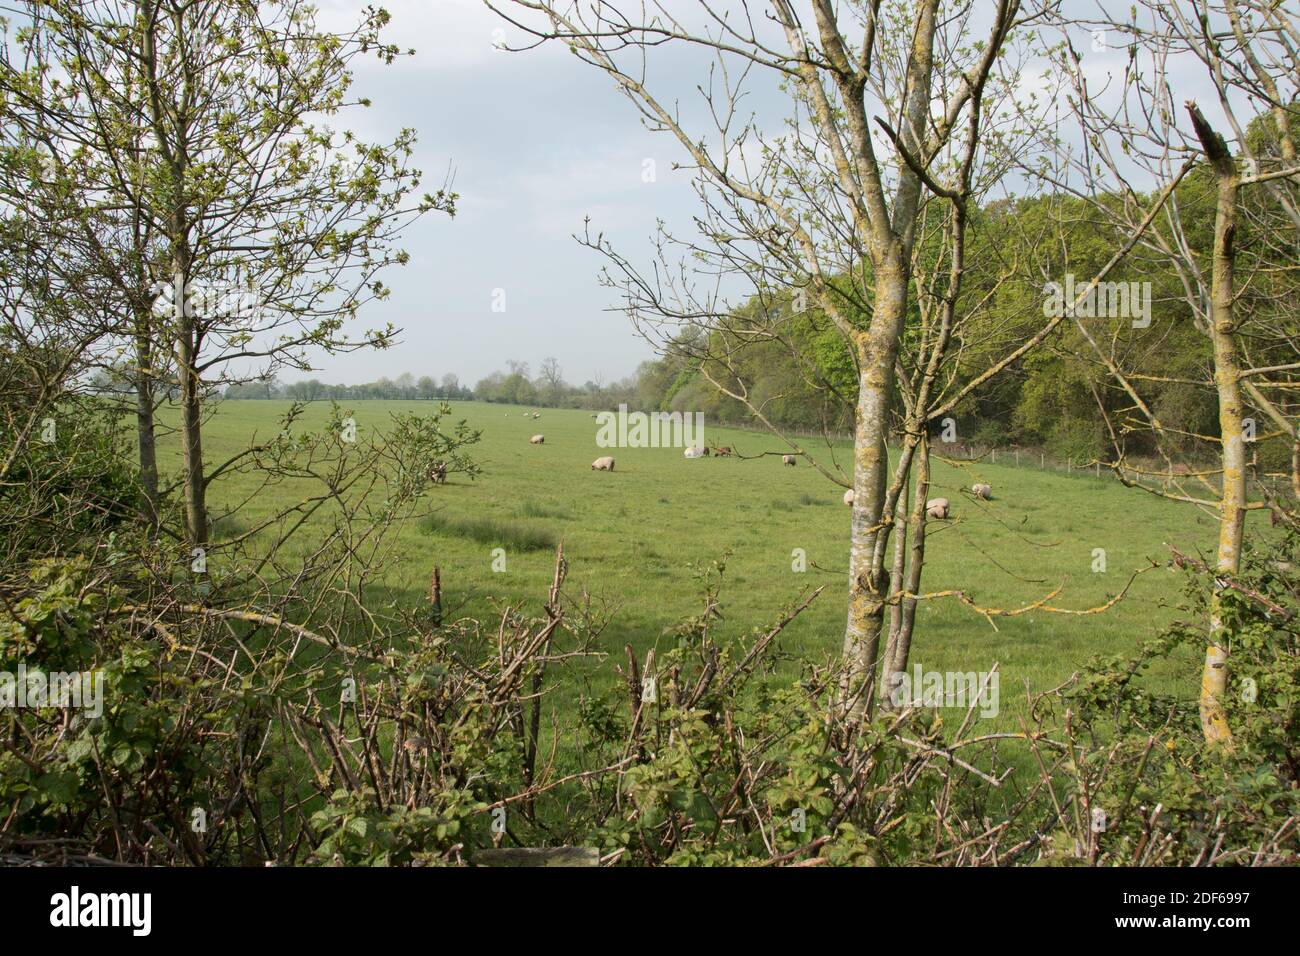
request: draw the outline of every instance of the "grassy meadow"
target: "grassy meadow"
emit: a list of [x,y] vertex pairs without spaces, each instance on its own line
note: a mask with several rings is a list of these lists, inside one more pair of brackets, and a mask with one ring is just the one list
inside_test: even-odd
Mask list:
[[[802,461],[791,469],[777,457],[685,460],[681,448],[597,448],[596,423],[586,411],[543,409],[537,421],[518,407],[462,401],[453,405],[454,417],[482,430],[482,441],[467,450],[484,471],[475,481],[456,473],[429,493],[427,513],[406,521],[397,538],[399,553],[383,586],[385,599],[415,605],[425,601],[432,567],[441,567],[444,611],[451,617],[493,618],[500,602],[523,603],[540,612],[553,569],[552,539],[563,541],[570,568],[566,590],[618,609],[603,637],[611,656],[588,665],[614,680],[625,642],[644,654],[669,628],[700,608],[693,563],[708,563],[730,552],[722,598],[723,630],[739,638],[772,621],[811,588],[825,584],[827,589],[784,633],[779,646],[792,657],[821,660],[837,653],[844,624],[849,510],[841,501],[843,490]],[[1194,508],[1164,501],[1106,479],[983,462],[956,467],[936,460],[931,495],[950,498],[954,520],[931,523],[923,591],[963,588],[981,606],[1011,608],[1029,605],[1060,586],[1056,607],[1083,609],[1102,604],[1123,587],[1133,569],[1167,557],[1166,541],[1188,550],[1212,544],[1214,521]],[[1124,652],[1171,620],[1180,597],[1179,578],[1161,568],[1139,576],[1124,601],[1099,615],[1077,616],[1036,611],[997,621],[997,628],[951,597],[923,601],[910,660],[928,670],[984,671],[1000,663],[1002,706],[995,724],[1014,724],[1025,682],[1038,691],[1057,685],[1092,654]],[[277,430],[287,402],[230,400],[219,405],[203,436],[208,461],[218,462]],[[214,482],[209,497],[214,510],[250,499],[235,529],[296,500],[293,481],[257,495],[251,477],[237,475]],[[383,431],[392,412],[430,410],[429,403],[369,401],[348,406],[360,429]],[[705,426],[708,442],[736,446],[745,454],[783,450],[778,440],[761,433]],[[1196,687],[1197,663],[1188,658],[1153,678]],[[806,448],[828,464],[850,461],[848,442],[829,449],[810,438]],[[309,406],[301,427],[320,428],[329,418],[328,402]],[[992,484],[993,501],[976,502],[964,491],[976,480]],[[614,473],[592,472],[591,460],[607,453],[617,458]],[[1106,549],[1106,573],[1092,572],[1094,548]],[[506,571],[493,571],[493,548],[506,548]],[[796,548],[806,551],[807,571],[792,570]],[[164,450],[180,464],[175,439]],[[546,443],[531,446],[529,436],[541,432]]]

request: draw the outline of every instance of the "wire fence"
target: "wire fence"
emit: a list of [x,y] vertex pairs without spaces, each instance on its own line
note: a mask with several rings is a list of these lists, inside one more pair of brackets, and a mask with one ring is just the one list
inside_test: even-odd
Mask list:
[[[1116,476],[1108,464],[1096,458],[1082,455],[1059,457],[1038,446],[1024,446],[974,442],[944,442],[935,438],[931,443],[932,457],[960,464],[988,463],[1004,467],[1024,468],[1104,481],[1116,481]],[[1165,461],[1145,458],[1128,459],[1125,475],[1133,483],[1153,488],[1167,487],[1174,482],[1198,482],[1197,472],[1212,473],[1218,466],[1214,463],[1177,463],[1171,468]],[[816,429],[782,428],[779,435],[789,438],[836,442],[852,442],[852,433],[824,432]],[[749,425],[726,424],[718,426],[748,433],[755,438],[777,438],[771,431]],[[896,451],[897,445],[891,445],[891,451]]]

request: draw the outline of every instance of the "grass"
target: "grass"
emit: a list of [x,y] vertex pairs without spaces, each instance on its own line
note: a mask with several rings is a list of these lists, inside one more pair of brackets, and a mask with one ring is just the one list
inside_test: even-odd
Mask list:
[[[844,626],[849,509],[841,503],[842,489],[805,464],[783,466],[779,457],[686,460],[677,448],[603,449],[596,447],[596,425],[588,412],[545,409],[536,421],[514,407],[468,402],[454,404],[454,415],[483,430],[483,441],[470,452],[484,470],[475,482],[456,474],[430,492],[430,515],[409,522],[398,535],[399,558],[382,588],[384,599],[419,604],[434,564],[442,568],[443,602],[459,614],[492,618],[495,598],[540,609],[552,576],[554,543],[562,539],[569,564],[568,589],[619,609],[603,636],[611,656],[590,665],[612,682],[625,642],[645,653],[670,627],[698,609],[692,563],[713,561],[729,551],[721,625],[738,638],[771,621],[809,589],[827,584],[822,596],[782,634],[781,648],[796,659],[825,660],[837,654]],[[983,606],[1021,609],[1060,587],[1052,605],[1082,610],[1102,604],[1123,587],[1132,570],[1168,557],[1166,542],[1187,550],[1210,546],[1215,534],[1213,516],[1102,479],[985,462],[962,467],[935,461],[932,494],[952,500],[954,520],[934,525],[927,544],[926,593],[961,587]],[[931,671],[983,671],[1000,664],[1003,713],[992,724],[1014,728],[1023,709],[1023,686],[1042,691],[1058,684],[1089,657],[1127,651],[1171,620],[1179,600],[1179,577],[1161,568],[1139,576],[1126,599],[1102,615],[1070,615],[1033,611],[990,622],[949,597],[921,603],[911,662]],[[226,402],[218,408],[203,436],[209,460],[219,461],[276,429],[285,402]],[[361,429],[383,430],[392,411],[429,410],[429,403],[375,401],[349,405]],[[782,448],[774,437],[734,429],[707,428],[709,441],[736,447],[745,455]],[[253,497],[239,524],[246,526],[302,492],[291,480]],[[1189,656],[1150,676],[1153,681],[1195,692],[1198,664]],[[215,507],[241,502],[255,490],[248,476],[214,482],[210,494]],[[810,438],[805,447],[830,466],[850,461],[847,443],[828,448]],[[991,483],[995,500],[977,503],[964,492],[975,480]],[[327,420],[328,404],[309,407],[303,424],[318,428]],[[591,459],[612,452],[618,463],[613,473],[591,471]],[[1106,573],[1091,571],[1096,548],[1106,550]],[[494,547],[507,551],[505,571],[494,570]],[[806,572],[797,571],[796,548],[806,553]],[[168,445],[173,467],[179,467],[179,449]],[[528,437],[543,432],[546,444],[530,445]]]
[[454,517],[440,511],[424,516],[419,523],[420,529],[436,536],[456,536],[496,548],[526,552],[542,550],[554,552],[559,540],[556,534],[549,529],[514,523],[487,516],[474,516]]

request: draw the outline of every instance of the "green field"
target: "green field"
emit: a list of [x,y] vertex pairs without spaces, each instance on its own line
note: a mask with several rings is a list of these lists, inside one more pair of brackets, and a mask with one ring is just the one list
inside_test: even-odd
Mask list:
[[[611,680],[625,642],[641,650],[668,641],[663,632],[700,608],[691,563],[714,561],[730,551],[723,600],[724,630],[737,637],[771,621],[812,586],[827,585],[819,600],[786,630],[780,647],[791,656],[824,660],[838,651],[844,621],[849,510],[841,501],[842,490],[804,463],[786,468],[779,458],[685,460],[680,448],[597,448],[595,422],[587,411],[543,409],[537,421],[516,407],[468,402],[453,405],[454,416],[483,431],[482,442],[468,450],[484,471],[474,482],[459,474],[431,491],[428,504],[439,532],[419,517],[406,522],[400,531],[398,560],[384,586],[388,599],[415,605],[425,600],[431,568],[441,567],[445,610],[454,617],[494,618],[501,602],[523,603],[539,612],[554,568],[551,550],[507,550],[505,573],[493,572],[493,545],[468,537],[458,523],[487,518],[561,538],[571,567],[566,590],[618,609],[603,637],[611,656],[593,666],[607,670]],[[1133,569],[1168,558],[1165,541],[1188,550],[1212,544],[1214,521],[1192,507],[1166,502],[1106,479],[981,463],[958,468],[936,461],[931,494],[952,500],[955,520],[931,524],[923,591],[963,588],[982,606],[1023,607],[1063,584],[1054,606],[1081,609],[1099,605],[1123,587]],[[1015,720],[1025,682],[1038,691],[1056,685],[1093,654],[1124,652],[1171,620],[1180,598],[1179,578],[1160,568],[1140,576],[1123,602],[1102,614],[1085,617],[1035,612],[990,623],[949,597],[922,602],[911,660],[927,670],[983,671],[998,662],[1002,673],[1002,721]],[[220,404],[204,435],[207,460],[217,462],[275,431],[288,403],[234,400]],[[430,410],[429,403],[373,401],[349,406],[360,428],[383,431],[392,412]],[[746,455],[782,447],[763,433],[708,427],[710,443],[734,444]],[[252,498],[237,527],[290,502],[302,491],[289,482]],[[213,484],[213,510],[249,497],[253,479],[237,476]],[[1188,658],[1157,677],[1195,691],[1196,663]],[[980,479],[993,485],[994,501],[974,502],[963,490]],[[327,402],[309,407],[302,426],[319,428],[328,418]],[[589,463],[605,453],[618,459],[614,473],[594,472]],[[1094,548],[1106,549],[1107,573],[1091,572]],[[807,572],[792,571],[792,551],[806,551]],[[824,442],[808,440],[808,449],[829,461]],[[839,463],[849,461],[847,442],[833,450]],[[528,437],[543,432],[545,445],[529,445]]]

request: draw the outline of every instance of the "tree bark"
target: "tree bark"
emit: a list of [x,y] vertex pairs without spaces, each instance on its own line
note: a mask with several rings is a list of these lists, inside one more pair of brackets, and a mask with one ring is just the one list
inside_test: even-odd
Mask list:
[[[910,522],[911,540],[911,553],[902,587],[902,594],[913,595],[919,593],[925,557],[925,542],[927,519],[927,502],[930,479],[930,464],[928,440],[923,434],[917,457],[917,475]],[[899,596],[900,622],[897,634],[893,636],[891,653],[885,661],[886,680],[882,686],[882,701],[889,683],[889,675],[905,671],[908,664],[911,640],[914,629],[917,598]]]
[[151,534],[156,531],[159,521],[159,495],[154,412],[154,387],[153,350],[147,319],[136,318],[136,373],[135,378],[137,437],[139,464],[139,478],[144,500],[145,517]]
[[206,487],[202,446],[202,387],[196,364],[199,348],[198,335],[191,309],[187,307],[183,290],[187,287],[187,275],[182,264],[176,269],[177,367],[180,393],[185,505],[187,540],[192,547],[207,544],[208,526],[205,495]]
[[[1194,127],[1216,176],[1218,184],[1212,270],[1210,329],[1214,360],[1214,379],[1217,393],[1221,449],[1222,479],[1216,568],[1229,577],[1239,572],[1247,496],[1246,481],[1246,458],[1234,309],[1235,283],[1235,238],[1239,176],[1225,141],[1210,127],[1194,103],[1187,104]],[[1227,691],[1228,663],[1222,603],[1224,588],[1216,583],[1200,691],[1199,706],[1203,735],[1209,744],[1231,746],[1232,736],[1222,705]]]
[[891,243],[875,273],[876,285],[871,330],[857,340],[861,373],[855,426],[854,495],[851,524],[849,604],[843,649],[844,673],[841,679],[842,708],[854,723],[870,717],[874,674],[878,659],[886,596],[881,563],[876,559],[878,538],[885,530],[883,525],[888,471],[887,432],[894,399],[894,374],[906,306],[910,270],[900,242]]

